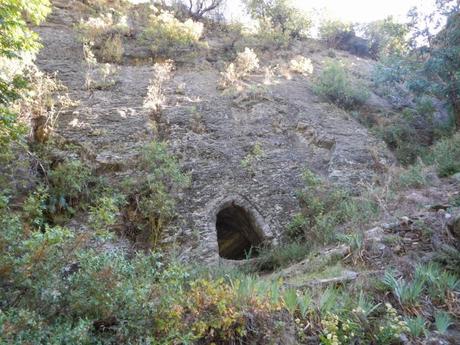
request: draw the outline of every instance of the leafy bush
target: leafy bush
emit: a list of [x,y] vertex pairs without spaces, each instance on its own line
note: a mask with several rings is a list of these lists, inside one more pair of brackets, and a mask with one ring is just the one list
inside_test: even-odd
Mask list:
[[460,134],[456,134],[450,138],[443,139],[436,143],[432,149],[431,155],[431,159],[435,164],[437,168],[439,175],[443,177],[452,175],[460,171]]
[[9,110],[0,106],[0,162],[6,162],[12,159],[11,146],[12,143],[17,141],[21,138],[27,133],[27,129],[25,125],[17,120],[17,115],[13,113]]
[[314,89],[316,93],[328,99],[340,107],[347,109],[351,109],[356,108],[364,104],[369,96],[368,92],[361,84],[354,85],[348,73],[341,63],[330,61],[326,63],[326,64],[318,79],[316,80]]
[[31,226],[35,229],[43,229],[46,224],[46,213],[48,209],[48,204],[49,196],[48,191],[46,187],[40,184],[37,189],[29,194],[22,207],[24,212],[25,223]]
[[421,159],[415,164],[410,166],[403,170],[399,173],[398,177],[397,186],[404,188],[420,188],[426,186],[429,182],[429,178],[426,166]]
[[0,55],[10,58],[17,57],[20,52],[27,51],[37,51],[40,46],[38,42],[39,38],[37,33],[33,32],[27,25],[27,20],[36,25],[41,23],[51,11],[51,3],[47,0],[32,0],[28,1],[4,0],[0,8],[0,17],[3,19],[0,28]]
[[49,183],[49,195],[50,193],[49,207],[52,214],[61,211],[68,210],[72,212],[72,206],[78,205],[83,199],[88,197],[90,184],[93,180],[92,172],[90,168],[78,160],[68,160],[59,164],[48,173]]
[[202,35],[203,29],[203,24],[189,19],[184,22],[182,22],[175,17],[173,13],[164,11],[152,16],[148,25],[142,36],[143,40],[149,44],[152,53],[155,57],[170,58],[177,60],[178,56],[193,52],[200,47],[199,41]]
[[154,141],[142,149],[139,168],[144,170],[145,174],[141,181],[137,181],[136,186],[131,186],[130,195],[130,207],[134,208],[126,214],[137,231],[141,230],[147,236],[153,249],[158,246],[165,230],[169,224],[175,217],[175,204],[176,206],[175,194],[180,190],[187,187],[190,183],[190,178],[187,174],[183,174],[176,158],[168,153],[166,143],[159,143]]
[[104,195],[98,198],[94,204],[94,206],[91,206],[89,210],[89,220],[90,224],[94,229],[98,235],[100,235],[108,232],[113,225],[115,225],[118,216],[120,212],[120,209],[126,202],[124,195],[119,194],[115,193],[107,193],[107,195]]
[[276,335],[276,314],[283,306],[280,296],[280,284],[247,276],[214,280],[204,275],[191,279],[184,266],[172,263],[167,264],[159,254],[136,254],[129,258],[117,249],[108,253],[90,249],[88,245],[94,240],[105,241],[87,234],[76,235],[65,229],[57,227],[36,231],[25,228],[18,217],[5,206],[0,211],[0,309],[0,343],[56,343],[71,342],[76,344],[111,343],[139,343],[147,339],[156,343],[219,342],[240,339],[268,339]]
[[4,212],[0,216],[0,223],[3,230],[0,236],[1,249],[0,256],[0,293],[1,301],[0,324],[1,332],[0,341],[10,343],[48,343],[52,340],[75,339],[75,343],[84,343],[109,342],[115,340],[128,343],[151,334],[155,317],[156,309],[152,300],[151,287],[159,281],[166,281],[170,279],[180,281],[182,272],[172,267],[164,277],[157,255],[137,255],[130,260],[118,253],[99,253],[85,248],[88,234],[77,236],[63,228],[47,228],[44,232],[27,230],[13,214]]
[[305,170],[303,176],[305,187],[298,194],[298,196],[301,208],[301,212],[294,217],[285,233],[286,236],[291,239],[297,239],[301,238],[309,240],[311,244],[326,244],[336,239],[336,227],[349,221],[353,221],[358,218],[365,222],[367,217],[371,216],[367,209],[369,201],[352,198],[346,191],[317,177],[310,170]]
[[406,119],[397,116],[391,119],[392,121],[382,125],[376,128],[377,135],[381,137],[386,142],[389,147],[395,151],[396,158],[404,165],[414,164],[419,157],[424,157],[428,149],[426,143],[423,143],[423,139],[419,135],[416,128]]
[[[375,28],[378,32],[377,36],[383,36],[384,41],[389,39],[390,45],[396,45],[396,53],[382,59],[383,69],[388,70],[390,76],[396,76],[400,85],[392,92],[388,89],[396,99],[405,97],[398,96],[400,90],[404,90],[405,95],[409,90],[416,95],[435,96],[449,104],[452,116],[456,119],[457,125],[460,123],[459,88],[455,75],[459,69],[459,62],[457,58],[460,41],[460,23],[458,14],[453,1],[440,1],[432,12],[422,17],[416,8],[410,11],[409,16],[411,20],[411,31],[413,35],[410,42],[411,47],[416,47],[420,41],[429,42],[429,47],[417,48],[401,56],[400,51],[406,50],[397,46],[405,45],[403,41],[404,33],[408,28],[392,22],[384,21]],[[446,19],[446,25],[440,30],[434,30],[430,24],[434,17]]]

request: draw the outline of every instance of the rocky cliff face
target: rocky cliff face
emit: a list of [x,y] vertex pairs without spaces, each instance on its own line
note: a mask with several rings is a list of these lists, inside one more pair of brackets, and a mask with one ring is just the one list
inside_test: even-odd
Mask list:
[[[189,63],[177,66],[165,88],[166,103],[161,120],[163,125],[160,133],[152,129],[153,120],[143,105],[150,79],[154,78],[152,64],[120,64],[112,86],[99,90],[86,90],[85,85],[85,69],[82,46],[73,27],[79,20],[77,1],[54,1],[55,9],[47,23],[37,29],[44,46],[37,60],[39,67],[48,72],[58,72],[58,77],[69,89],[71,97],[80,102],[78,106],[59,117],[57,132],[67,142],[81,146],[100,173],[115,181],[139,174],[134,168],[138,149],[153,139],[166,139],[172,151],[179,156],[183,168],[192,174],[192,183],[189,189],[180,196],[179,212],[180,216],[165,241],[181,243],[183,257],[196,256],[211,261],[218,259],[218,239],[216,226],[219,212],[231,206],[242,209],[256,235],[276,241],[299,207],[294,193],[302,186],[301,175],[303,169],[308,168],[324,177],[353,189],[359,189],[360,183],[368,183],[384,172],[379,167],[391,161],[391,155],[382,143],[345,112],[323,101],[313,94],[309,78],[300,75],[288,76],[278,67],[268,81],[265,73],[255,73],[246,80],[244,89],[233,92],[223,92],[217,88],[220,75],[218,66],[206,52]],[[299,54],[311,57],[315,65],[325,59],[325,52],[298,45],[291,51],[268,53],[261,57],[261,66],[283,66],[290,57]],[[358,67],[368,66],[369,62],[340,53]],[[254,154],[255,145],[259,153]]]

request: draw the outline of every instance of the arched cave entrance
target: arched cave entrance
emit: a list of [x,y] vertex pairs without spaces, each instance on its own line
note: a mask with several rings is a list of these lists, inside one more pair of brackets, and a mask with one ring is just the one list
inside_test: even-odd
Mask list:
[[219,253],[220,257],[232,260],[240,260],[252,257],[257,256],[257,248],[264,240],[263,232],[259,228],[253,216],[244,208],[233,203],[219,211],[217,214],[216,225]]

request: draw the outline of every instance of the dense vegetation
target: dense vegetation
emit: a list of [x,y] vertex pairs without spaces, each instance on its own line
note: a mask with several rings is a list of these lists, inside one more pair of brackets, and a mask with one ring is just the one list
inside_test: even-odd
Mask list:
[[[400,190],[427,186],[433,176],[444,178],[460,173],[460,59],[460,8],[454,1],[440,0],[435,15],[447,20],[437,34],[419,24],[425,22],[415,10],[411,12],[412,23],[403,25],[389,18],[360,27],[330,19],[320,24],[319,33],[326,49],[345,49],[376,61],[372,82],[359,81],[342,61],[335,60],[333,52],[315,76],[311,59],[299,56],[290,61],[290,71],[311,79],[312,90],[324,101],[333,103],[369,127],[393,149],[401,165],[390,181],[357,194],[305,170],[303,176],[304,187],[297,192],[300,212],[294,216],[276,247],[262,246],[257,259],[236,269],[217,269],[182,263],[162,246],[162,237],[177,215],[177,194],[190,186],[192,176],[182,171],[178,158],[171,154],[167,143],[157,139],[138,151],[136,166],[139,176],[114,186],[99,175],[82,151],[56,139],[53,132],[60,110],[73,103],[55,77],[42,73],[32,63],[40,45],[38,36],[28,27],[43,22],[52,9],[48,0],[3,0],[0,4],[0,172],[0,344],[202,344],[269,343],[292,337],[299,343],[398,345],[405,337],[416,343],[433,333],[442,336],[459,320],[460,249],[442,237],[443,245],[434,252],[432,262],[418,264],[409,272],[400,272],[397,267],[388,267],[383,276],[369,275],[356,283],[325,286],[296,286],[275,275],[265,275],[306,259],[316,264],[308,273],[315,280],[343,270],[343,263],[372,270],[373,264],[364,231],[386,210],[385,203]],[[214,25],[223,1],[179,1],[170,7],[159,1],[148,17],[135,13],[141,23],[135,35],[127,23],[132,20],[127,1],[88,1],[92,14],[76,26],[84,48],[87,90],[100,90],[114,86],[113,71],[126,59],[124,45],[129,39],[146,48],[157,63],[144,104],[155,124],[154,134],[162,139],[162,113],[165,100],[164,85],[175,65],[170,59],[184,62],[204,50],[209,26]],[[257,31],[247,32],[242,25],[219,23],[221,32],[231,38],[219,86],[223,93],[245,87],[245,78],[260,68],[259,52],[275,47],[287,48],[308,39],[313,21],[285,0],[245,0],[246,10],[257,24]],[[370,95],[369,88],[391,103],[393,111],[373,121],[363,116]],[[127,238],[147,243],[147,250],[127,253],[113,245],[121,230]],[[251,172],[264,152],[257,142],[241,163],[242,168]],[[341,244],[347,246],[346,258],[322,256],[324,246]],[[411,228],[423,243],[429,242],[432,229],[422,221]],[[78,231],[69,227],[69,221],[86,214],[88,227]],[[388,245],[401,246],[402,238],[395,233],[387,238]],[[52,150],[64,147],[72,154],[57,159]],[[32,177],[18,175],[21,160]],[[199,116],[194,117],[193,131],[202,131]],[[440,109],[447,109],[447,117],[439,116]],[[116,225],[122,220],[126,225],[123,231]]]

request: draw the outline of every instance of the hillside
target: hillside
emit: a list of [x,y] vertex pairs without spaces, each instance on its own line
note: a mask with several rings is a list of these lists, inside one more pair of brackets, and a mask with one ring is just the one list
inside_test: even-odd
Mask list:
[[[42,44],[31,70],[24,72],[35,89],[12,106],[29,129],[28,141],[17,141],[1,169],[4,194],[0,194],[1,235],[0,286],[0,340],[6,344],[455,344],[460,343],[460,165],[459,133],[443,131],[450,118],[446,101],[430,94],[429,122],[417,94],[401,83],[389,90],[374,74],[383,64],[360,48],[363,41],[354,36],[344,45],[303,37],[284,44],[256,36],[247,36],[231,25],[205,18],[185,20],[183,13],[165,14],[163,6],[129,5],[114,0],[107,8],[104,1],[54,0],[46,21],[32,27]],[[148,41],[165,34],[170,40]]]

